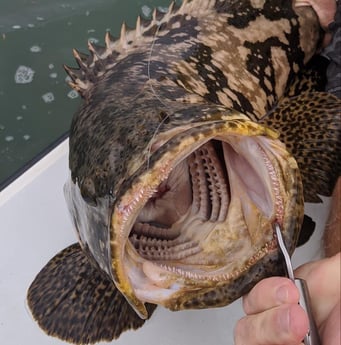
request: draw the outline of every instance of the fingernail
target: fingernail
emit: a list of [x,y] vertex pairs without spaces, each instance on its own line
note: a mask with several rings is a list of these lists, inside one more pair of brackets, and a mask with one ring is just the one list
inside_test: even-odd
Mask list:
[[288,288],[285,284],[284,286],[279,287],[276,292],[276,297],[278,302],[283,303],[287,302],[288,301],[288,297],[289,293]]
[[284,332],[289,332],[290,316],[289,309],[287,308],[280,311],[279,316],[280,330]]

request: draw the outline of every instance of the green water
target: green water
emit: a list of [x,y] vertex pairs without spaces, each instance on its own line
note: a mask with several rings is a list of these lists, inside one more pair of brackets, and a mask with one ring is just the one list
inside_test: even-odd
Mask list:
[[103,44],[105,31],[109,29],[114,36],[118,36],[122,20],[132,27],[135,23],[136,16],[141,13],[147,16],[152,8],[158,6],[163,8],[169,4],[170,0],[76,0],[72,1],[48,0],[0,0],[0,185],[68,130],[72,116],[81,101],[77,93],[71,91],[65,80],[66,76],[62,66],[64,63],[72,66],[76,65],[72,55],[72,47],[86,52],[87,40],[93,40]]

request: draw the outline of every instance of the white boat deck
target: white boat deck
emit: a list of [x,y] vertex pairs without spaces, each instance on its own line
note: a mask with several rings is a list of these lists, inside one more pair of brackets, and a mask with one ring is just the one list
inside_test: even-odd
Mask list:
[[[54,345],[66,343],[57,339],[47,336],[32,319],[25,302],[27,288],[35,276],[50,258],[68,245],[76,241],[63,197],[63,186],[68,174],[67,160],[68,142],[66,140],[0,193],[0,344],[13,345]],[[227,345],[233,344],[233,328],[237,320],[243,315],[240,300],[225,308],[196,311],[172,312],[159,307],[149,321],[139,330],[124,333],[118,340],[111,342],[115,345],[130,345],[134,344],[145,345],[202,345],[206,344]],[[317,223],[317,229],[308,244],[297,250],[294,255],[294,265],[297,266],[320,256],[321,235],[329,205],[326,199],[324,204],[307,205],[307,212]]]

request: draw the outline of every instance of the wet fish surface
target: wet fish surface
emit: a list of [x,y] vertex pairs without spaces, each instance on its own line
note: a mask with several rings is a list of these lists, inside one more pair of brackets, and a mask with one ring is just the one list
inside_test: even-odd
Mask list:
[[155,11],[151,20],[138,19],[134,30],[123,27],[117,40],[107,33],[104,47],[89,43],[90,56],[74,50],[78,68],[66,67],[73,88],[85,99],[71,124],[69,161],[70,177],[65,186],[65,196],[79,241],[56,255],[37,276],[28,291],[28,303],[34,317],[46,333],[74,343],[90,343],[117,338],[124,330],[140,328],[158,304],[174,310],[209,308],[225,306],[249,291],[260,279],[283,273],[273,226],[280,223],[287,248],[293,253],[303,223],[304,201],[320,202],[319,195],[330,195],[340,171],[341,125],[339,99],[322,91],[324,83],[322,63],[315,56],[321,40],[321,32],[316,14],[311,8],[295,9],[289,0],[265,0],[188,0],[179,5],[172,3],[166,13]]

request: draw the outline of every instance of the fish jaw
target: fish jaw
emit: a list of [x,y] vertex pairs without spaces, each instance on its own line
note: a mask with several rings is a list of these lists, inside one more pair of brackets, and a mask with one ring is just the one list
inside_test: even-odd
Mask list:
[[[115,204],[112,211],[110,229],[112,265],[112,275],[116,285],[141,317],[147,318],[144,302],[159,304],[173,310],[226,305],[238,297],[224,296],[220,299],[206,300],[207,292],[233,287],[235,282],[242,278],[253,268],[269,260],[277,253],[277,245],[274,236],[273,225],[276,221],[283,227],[283,234],[291,253],[294,249],[303,214],[302,189],[296,161],[285,149],[274,131],[241,117],[201,124],[172,133],[167,140],[156,138],[154,144],[155,150],[151,154],[143,173],[137,173],[130,187]],[[196,302],[201,294],[205,297],[201,304]]]

